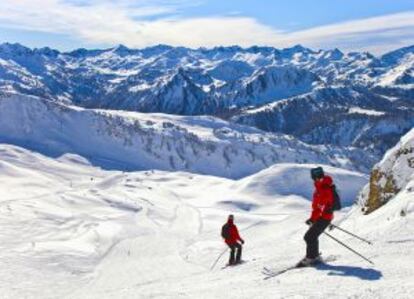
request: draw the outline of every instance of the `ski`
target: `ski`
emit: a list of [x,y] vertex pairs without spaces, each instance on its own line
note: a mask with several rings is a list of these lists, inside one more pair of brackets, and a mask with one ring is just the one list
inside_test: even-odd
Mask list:
[[262,272],[263,275],[265,275],[264,280],[265,280],[278,276],[287,272],[291,270],[298,269],[306,268],[310,267],[314,267],[318,265],[334,261],[337,259],[337,256],[332,255],[325,258],[310,265],[306,266],[298,266],[298,264],[277,270],[271,269],[267,267],[263,267]]
[[286,272],[294,269],[298,269],[299,268],[295,265],[279,270],[273,270],[266,267],[263,268],[262,273],[263,274],[265,275],[264,280],[266,280],[282,274]]
[[229,264],[227,264],[221,268],[222,270],[228,268],[232,267],[236,267],[244,264],[248,262],[249,261],[243,260],[239,262],[239,263],[231,265]]

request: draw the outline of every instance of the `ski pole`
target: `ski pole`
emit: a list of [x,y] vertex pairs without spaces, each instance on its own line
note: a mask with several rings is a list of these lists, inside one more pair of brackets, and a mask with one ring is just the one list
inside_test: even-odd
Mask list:
[[211,272],[219,260],[224,254],[227,250],[229,248],[225,248],[225,249],[218,257],[213,264],[210,269]]
[[333,224],[331,224],[331,226],[344,232],[360,240],[369,244],[370,245],[372,245],[372,242],[368,240],[358,236],[338,226]]
[[374,263],[370,260],[359,253],[353,249],[342,242],[331,235],[325,232],[323,233],[340,244],[346,248],[359,256],[370,263],[370,264],[374,265]]

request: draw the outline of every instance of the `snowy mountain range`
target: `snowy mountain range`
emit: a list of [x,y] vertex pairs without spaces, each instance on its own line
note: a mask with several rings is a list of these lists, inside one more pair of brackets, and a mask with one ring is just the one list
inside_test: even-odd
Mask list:
[[379,57],[366,53],[342,53],[339,49],[314,51],[300,46],[284,49],[265,47],[241,48],[237,46],[193,49],[161,45],[142,49],[130,49],[124,46],[100,50],[79,49],[71,52],[61,52],[49,48],[31,49],[18,44],[0,44],[0,92],[32,95],[57,102],[77,105],[81,107],[188,115],[206,114],[257,127],[263,130],[290,134],[307,143],[357,147],[369,151],[379,159],[385,151],[396,143],[414,124],[414,47],[403,48]]

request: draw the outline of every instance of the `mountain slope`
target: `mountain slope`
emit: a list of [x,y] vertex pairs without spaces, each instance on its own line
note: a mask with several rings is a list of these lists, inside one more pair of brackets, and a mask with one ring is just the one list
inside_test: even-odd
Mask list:
[[406,109],[398,103],[393,102],[382,96],[370,93],[365,90],[352,89],[345,87],[337,87],[335,88],[319,88],[310,93],[290,98],[255,109],[249,109],[232,118],[234,122],[257,127],[265,131],[280,132],[291,134],[299,139],[309,143],[322,144],[334,144],[340,146],[353,146],[375,152],[379,157],[405,133],[414,126],[414,112],[412,108]]
[[330,164],[352,169],[359,169],[365,172],[373,163],[375,157],[356,149],[344,149],[326,146],[311,146],[296,140],[290,136],[265,133],[257,129],[233,124],[211,117],[188,117],[103,110],[85,109],[63,105],[33,97],[18,95],[5,95],[0,98],[0,141],[15,144],[34,149],[54,157],[67,153],[75,153],[85,156],[95,164],[106,168],[127,169],[141,169],[184,170],[200,173],[235,178],[242,177],[256,172],[278,162],[290,162],[305,163],[309,162]]

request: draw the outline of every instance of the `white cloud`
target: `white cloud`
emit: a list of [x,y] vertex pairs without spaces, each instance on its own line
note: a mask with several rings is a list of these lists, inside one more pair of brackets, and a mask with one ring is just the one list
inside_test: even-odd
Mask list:
[[263,24],[252,18],[235,15],[188,18],[179,17],[181,6],[196,5],[196,1],[182,0],[169,1],[163,0],[152,1],[144,0],[138,1],[126,0],[118,1],[116,6],[113,1],[103,0],[68,0],[64,2],[57,0],[14,0],[16,1],[0,2],[0,26],[47,32],[60,33],[79,38],[90,44],[101,44],[112,45],[120,43],[133,47],[143,47],[160,43],[193,47],[224,45],[270,45],[278,47],[291,46],[298,43],[315,48],[329,48],[338,47],[345,50],[368,50],[378,53],[414,42],[414,11],[363,19],[316,27],[296,32],[284,32]]
[[162,13],[169,13],[173,15],[177,10],[177,5],[157,6],[126,7],[127,3],[114,6],[111,2],[103,1],[88,2],[88,5],[75,5],[71,3],[63,3],[57,0],[21,0],[13,3],[0,3],[0,25],[24,29],[69,34],[82,39],[90,43],[113,44],[122,43],[130,46],[141,47],[162,43],[174,45],[183,45],[192,47],[237,44],[245,46],[258,43],[263,44],[274,37],[276,32],[270,28],[262,25],[251,18],[233,17],[218,17],[181,19],[176,17],[164,18],[159,18],[151,21],[136,17],[155,16]]
[[369,50],[373,52],[378,53],[409,44],[414,44],[414,11],[375,17],[365,19],[348,21],[335,24],[327,25],[287,34],[283,42],[287,43],[295,42],[299,42],[307,45],[319,47],[339,47],[346,50]]

